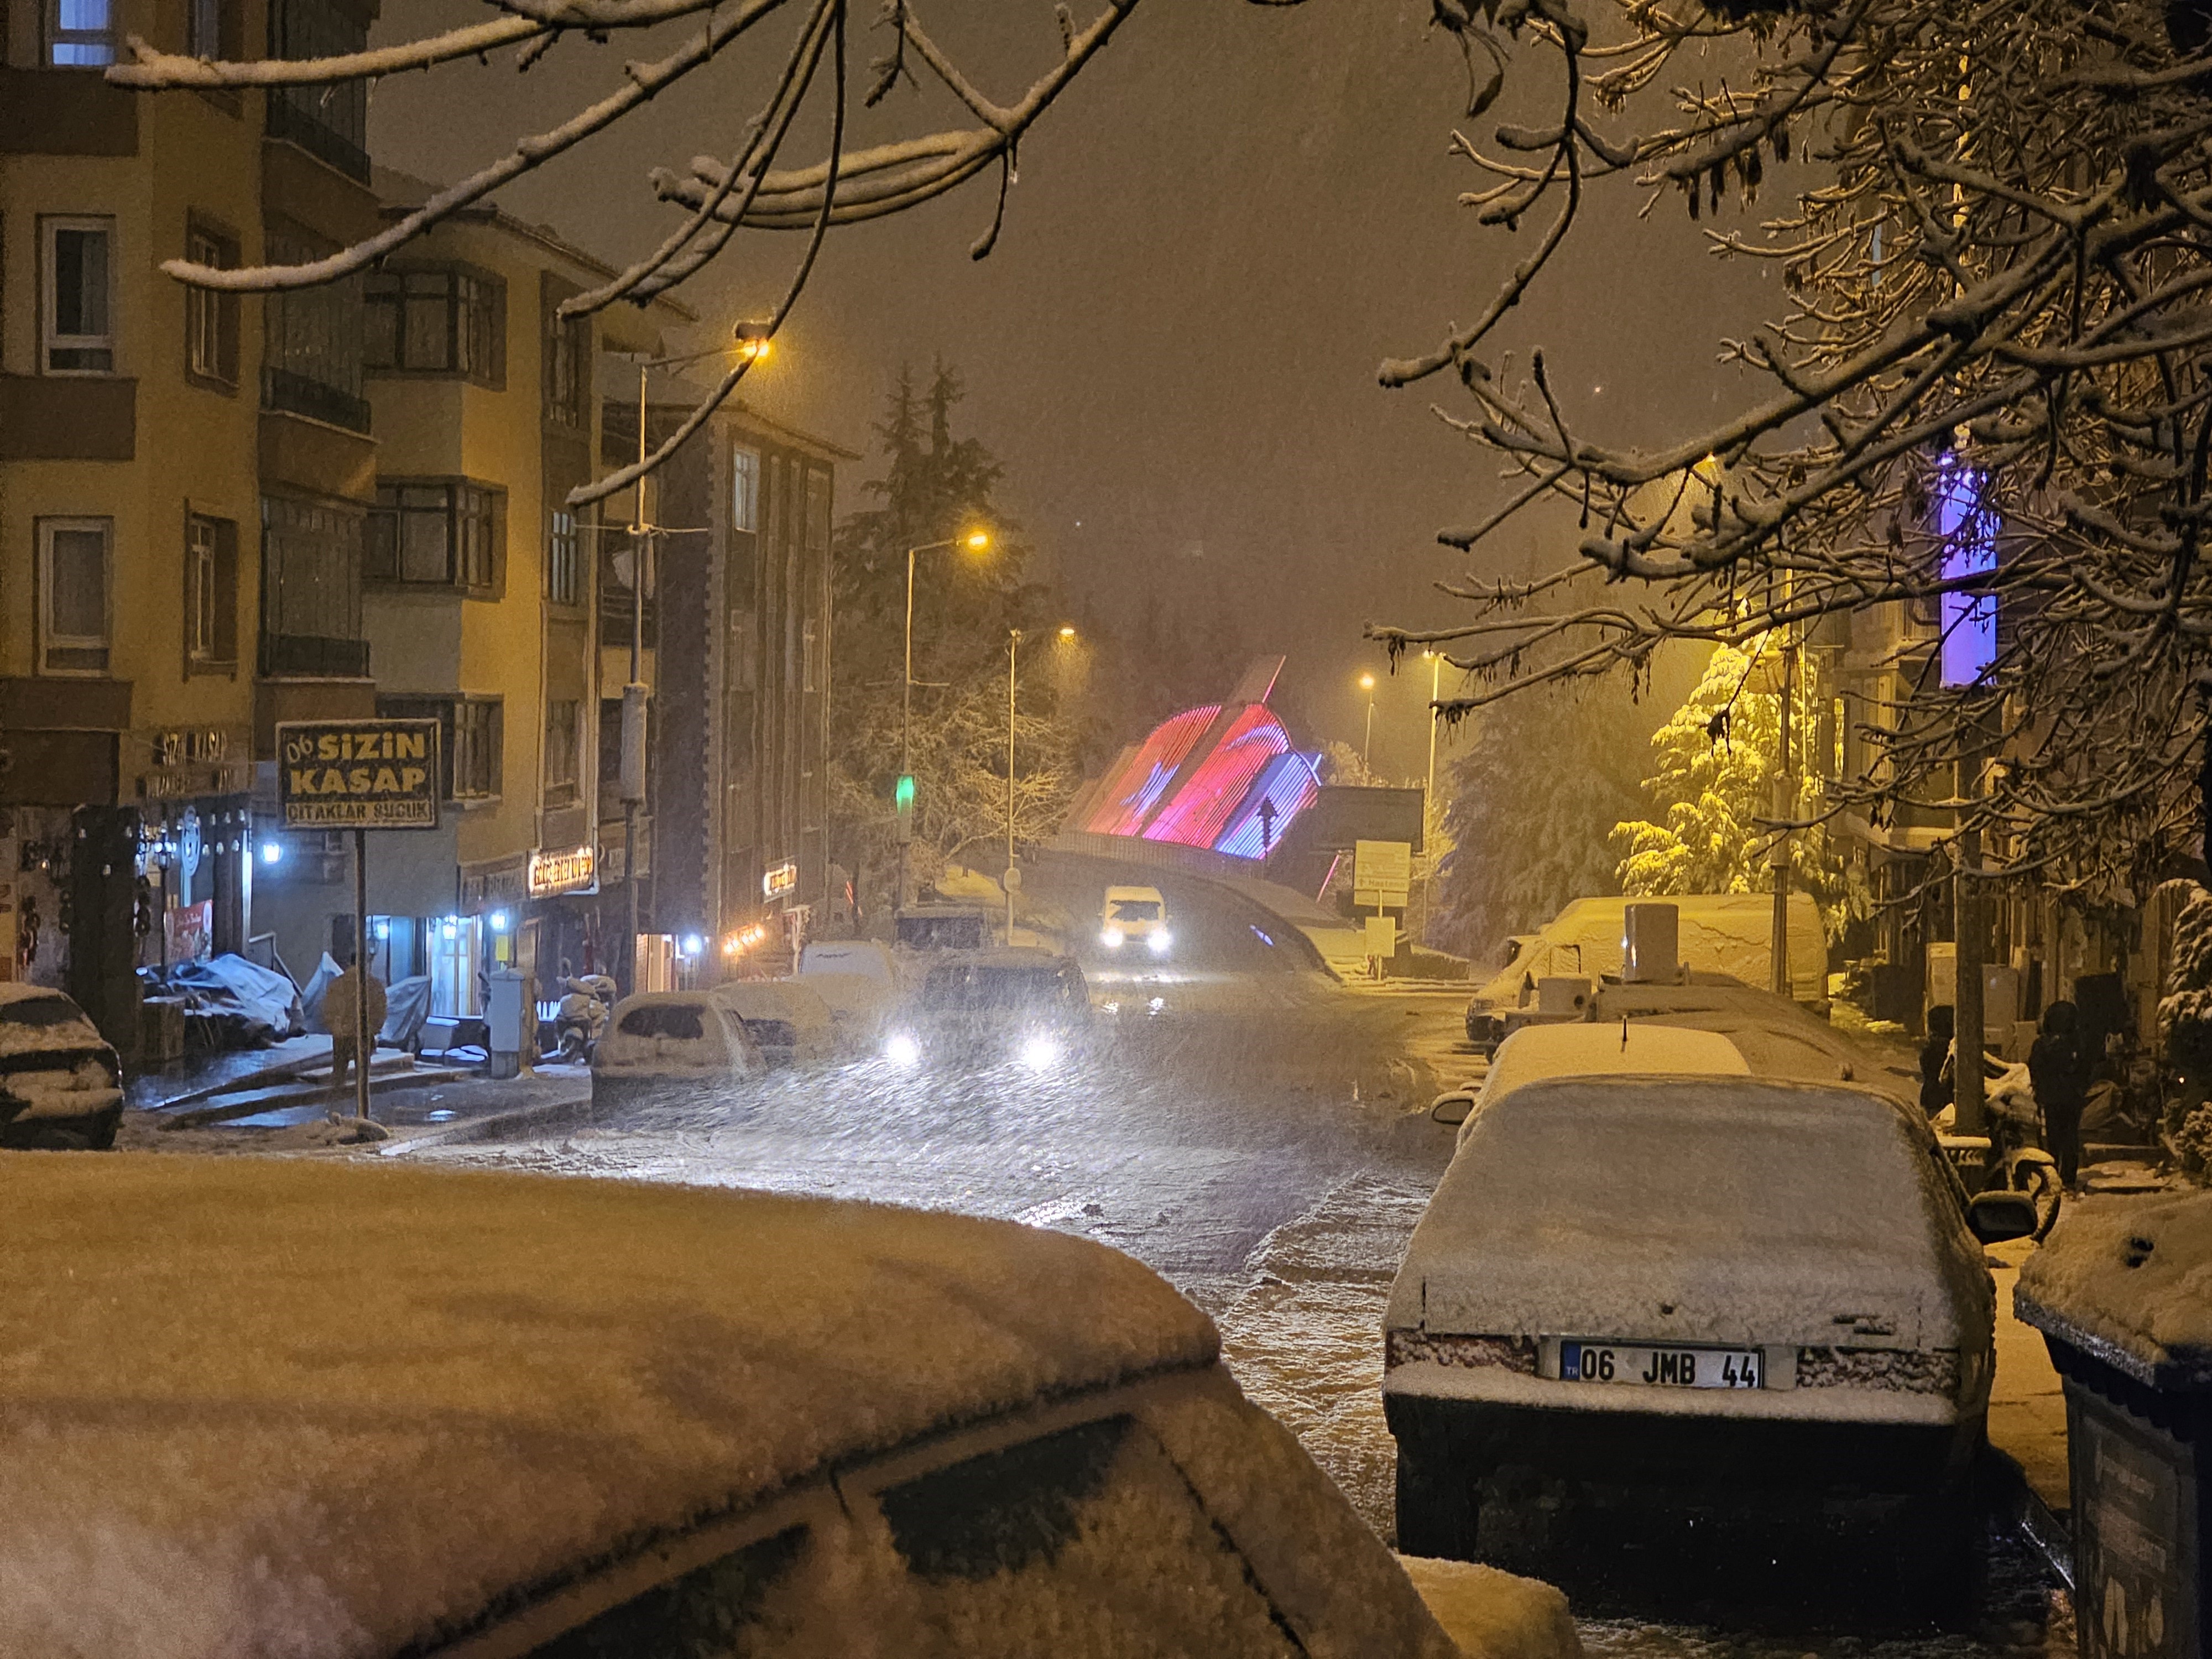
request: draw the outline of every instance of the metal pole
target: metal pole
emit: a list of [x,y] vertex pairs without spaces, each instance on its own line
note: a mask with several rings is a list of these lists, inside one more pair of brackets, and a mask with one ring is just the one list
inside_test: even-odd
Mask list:
[[[642,469],[647,456],[647,364],[640,362],[638,460],[641,469],[635,486],[633,541],[633,622],[629,667],[629,684],[642,684],[643,613],[646,589],[646,551],[650,539],[645,509],[645,475]],[[626,994],[635,994],[640,926],[641,884],[637,836],[638,801],[626,796],[623,805],[625,830],[624,869],[628,915],[629,957],[623,978]]]
[[356,931],[355,959],[356,994],[355,1027],[355,1060],[356,1067],[356,1101],[357,1119],[367,1120],[370,1115],[369,1068],[376,1035],[368,1029],[368,975],[369,969],[368,939],[368,921],[367,896],[365,830],[356,828],[354,832],[355,892]]
[[[919,549],[910,548],[907,554],[903,677],[902,683],[901,777],[912,775],[910,740],[914,603],[915,566]],[[897,866],[896,886],[895,914],[905,908],[908,895],[909,851],[908,840],[902,833],[897,843]]]
[[1432,657],[1432,678],[1426,791],[1425,801],[1433,801],[1435,788],[1437,713],[1435,706],[1439,695],[1442,659],[1441,654]]
[[1363,768],[1371,771],[1370,763],[1372,725],[1375,705],[1374,694],[1370,691],[1365,721],[1365,731],[1363,744]]
[[[1773,855],[1774,900],[1771,940],[1771,988],[1776,994],[1786,997],[1792,992],[1788,925],[1790,874],[1789,832],[1779,830]],[[1791,786],[1790,756],[1791,721],[1796,654],[1794,647],[1785,647],[1783,655],[1783,680],[1779,718],[1778,772],[1775,789],[1776,813],[1778,818],[1795,817],[1796,794]]]
[[1007,945],[1012,945],[1014,921],[1015,818],[1016,663],[1020,629],[1010,629],[1009,657],[1007,765],[1006,893],[1007,910]]
[[1954,1019],[1954,1114],[1956,1132],[1963,1136],[1986,1133],[1982,1064],[1985,1035],[1984,984],[1984,945],[1978,893],[1972,873],[1980,863],[1980,834],[1978,828],[1964,826],[1976,789],[1979,762],[1971,744],[1958,762],[1957,793],[1962,824],[1957,841],[1957,866],[1954,877],[1955,957]]

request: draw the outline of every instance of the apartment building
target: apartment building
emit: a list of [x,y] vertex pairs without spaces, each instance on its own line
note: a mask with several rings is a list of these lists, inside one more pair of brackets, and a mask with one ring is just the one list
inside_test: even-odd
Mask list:
[[128,33],[191,53],[339,52],[365,45],[374,0],[49,0],[7,7],[0,35],[0,975],[66,985],[126,1053],[136,1042],[136,966],[181,949],[242,949],[253,926],[252,775],[282,719],[366,715],[374,708],[360,563],[379,471],[361,360],[362,289],[358,281],[264,300],[185,289],[157,269],[167,258],[232,265],[324,254],[375,229],[362,89],[131,95],[100,78]]
[[[442,732],[444,805],[440,829],[368,836],[372,962],[389,980],[428,975],[434,1014],[466,1017],[479,1012],[483,974],[511,964],[550,982],[561,960],[597,957],[590,920],[600,875],[596,791],[599,669],[594,641],[601,515],[569,508],[567,495],[593,476],[599,402],[592,393],[596,360],[610,351],[650,355],[690,313],[669,301],[563,320],[557,307],[614,273],[548,229],[486,207],[452,218],[365,277],[362,290],[363,377],[379,447],[362,549],[362,629],[375,666],[376,713],[438,720]],[[343,958],[354,931],[350,850],[339,840],[283,835],[266,829],[257,908],[296,971],[306,973],[327,949]],[[430,185],[379,169],[385,215],[396,217],[429,195]]]
[[[831,672],[830,550],[837,465],[859,459],[854,452],[732,400],[661,470],[648,514],[658,526],[646,618],[655,686],[647,812],[641,828],[640,927],[699,957],[685,971],[708,980],[788,952],[829,924],[841,901],[827,838],[830,684]],[[627,668],[632,631],[627,560],[603,564],[603,685],[618,689]],[[634,372],[604,380],[603,454],[608,465],[635,456],[640,399]],[[611,762],[619,741],[620,702],[611,696],[601,703],[603,838],[621,826]],[[654,382],[647,392],[647,434],[657,442],[675,429],[696,391],[672,382]]]

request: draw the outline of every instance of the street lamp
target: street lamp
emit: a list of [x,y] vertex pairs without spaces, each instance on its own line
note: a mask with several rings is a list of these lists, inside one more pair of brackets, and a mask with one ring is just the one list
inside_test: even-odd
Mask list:
[[1432,674],[1426,792],[1425,799],[1432,802],[1434,797],[1437,744],[1437,732],[1439,718],[1437,704],[1440,690],[1440,674],[1443,659],[1441,653],[1430,649],[1424,649],[1423,657],[1431,662]]
[[[902,718],[902,779],[911,777],[911,691],[915,683],[913,673],[913,628],[915,574],[918,555],[960,546],[975,552],[985,551],[992,545],[989,532],[979,528],[945,540],[910,548],[906,555],[906,593]],[[895,910],[903,910],[907,897],[908,863],[907,842],[902,830],[897,870],[897,892]]]
[[1372,673],[1363,673],[1358,679],[1358,687],[1368,694],[1364,737],[1362,755],[1364,769],[1371,771],[1370,763],[1372,727],[1375,708],[1374,692],[1376,682]]
[[1003,880],[1006,901],[1006,945],[1011,947],[1013,942],[1014,913],[1014,895],[1018,878],[1015,863],[1015,792],[1016,670],[1018,648],[1022,636],[1019,629],[1009,629],[1006,834],[1006,860]]

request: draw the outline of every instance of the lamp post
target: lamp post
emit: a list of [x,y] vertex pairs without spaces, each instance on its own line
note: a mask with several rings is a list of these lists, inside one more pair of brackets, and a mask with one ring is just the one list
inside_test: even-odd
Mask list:
[[1376,679],[1372,673],[1363,673],[1358,679],[1359,688],[1368,694],[1362,754],[1363,768],[1371,772],[1370,763],[1372,728],[1374,714]]
[[[918,555],[961,546],[980,552],[990,547],[988,532],[977,529],[957,537],[908,549],[906,558],[906,595],[904,631],[904,666],[902,682],[901,777],[911,776],[911,691],[915,683],[913,673],[913,629],[915,574]],[[903,819],[899,846],[895,912],[905,908],[908,867],[907,819]]]
[[627,527],[633,544],[633,612],[628,682],[623,688],[619,781],[624,824],[624,866],[630,954],[623,988],[629,994],[636,992],[636,966],[641,913],[636,817],[646,795],[646,757],[650,688],[642,680],[643,615],[654,543],[662,530],[650,522],[646,509],[645,465],[648,457],[648,379],[651,369],[675,368],[735,351],[757,362],[769,355],[771,340],[763,325],[741,323],[732,343],[696,352],[638,361],[638,474],[635,486],[633,522]]
[[1009,629],[1006,829],[1006,860],[1004,875],[1004,887],[1006,901],[1006,945],[1012,945],[1015,904],[1014,895],[1018,878],[1015,861],[1015,763],[1017,679],[1016,675],[1018,649],[1022,635],[1020,629]]

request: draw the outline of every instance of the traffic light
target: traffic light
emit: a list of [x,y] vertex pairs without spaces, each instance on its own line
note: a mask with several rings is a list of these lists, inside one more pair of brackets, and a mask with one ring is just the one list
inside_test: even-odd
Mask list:
[[911,842],[916,781],[912,775],[901,775],[897,780],[895,790],[897,840],[902,844]]

